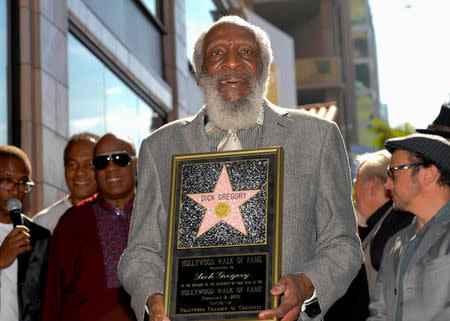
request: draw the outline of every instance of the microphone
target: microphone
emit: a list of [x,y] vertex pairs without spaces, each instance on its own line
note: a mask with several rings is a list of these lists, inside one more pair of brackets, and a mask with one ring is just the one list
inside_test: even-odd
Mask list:
[[21,215],[22,205],[21,201],[17,198],[13,198],[7,201],[7,209],[9,212],[10,216],[11,216],[14,227],[18,225],[23,225],[23,220]]

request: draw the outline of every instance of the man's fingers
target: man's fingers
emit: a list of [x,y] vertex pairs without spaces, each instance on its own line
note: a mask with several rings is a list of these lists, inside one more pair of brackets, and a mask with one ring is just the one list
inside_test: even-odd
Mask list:
[[17,254],[18,255],[22,253],[27,252],[32,250],[32,247],[28,245],[24,246],[19,247]]
[[170,321],[168,317],[164,314],[160,313],[156,314],[155,313],[151,319],[150,317],[150,320],[157,321]]
[[287,312],[281,320],[282,321],[293,321],[297,320],[299,315],[301,311],[299,307],[298,306],[294,306],[292,309]]
[[10,236],[8,240],[5,240],[5,242],[9,243],[13,247],[18,247],[31,244],[30,243],[30,237],[28,233],[24,232],[19,232],[18,234]]
[[283,294],[286,289],[287,285],[287,282],[285,278],[283,276],[277,283],[276,282],[272,288],[271,287],[270,293],[273,295],[279,295]]
[[25,232],[29,237],[29,232],[30,232],[29,228],[23,225],[19,225],[15,226],[12,232],[11,233],[11,234],[16,233]]
[[280,306],[274,309],[269,310],[265,310],[261,312],[260,312],[258,317],[261,319],[268,319],[276,317],[281,319],[282,318],[286,315],[287,315],[289,311],[295,307],[295,304],[290,303],[285,300]]

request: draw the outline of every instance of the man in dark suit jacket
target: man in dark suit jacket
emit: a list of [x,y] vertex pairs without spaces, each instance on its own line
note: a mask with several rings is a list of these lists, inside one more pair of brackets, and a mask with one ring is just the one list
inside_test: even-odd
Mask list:
[[11,217],[7,207],[7,202],[14,198],[18,200],[19,206],[26,193],[30,192],[33,185],[31,178],[31,167],[28,158],[24,152],[15,146],[0,146],[0,265],[1,281],[0,306],[0,320],[16,321],[35,321],[39,319],[40,315],[41,302],[44,294],[49,243],[50,239],[50,232],[44,228],[34,223],[23,214],[18,218],[18,222]]
[[132,298],[132,305],[139,320],[144,318],[146,304],[149,310],[150,320],[168,320],[164,314],[163,287],[172,155],[210,152],[218,150],[245,149],[282,146],[284,150],[283,221],[282,244],[282,277],[269,292],[275,296],[284,295],[284,300],[277,309],[261,311],[259,317],[263,319],[278,317],[286,320],[321,318],[320,309],[301,312],[305,300],[316,296],[321,310],[325,312],[334,301],[344,293],[362,263],[362,257],[351,199],[350,179],[347,155],[342,138],[335,123],[302,112],[276,107],[265,99],[265,92],[272,55],[267,34],[238,17],[225,17],[220,20],[199,38],[195,47],[194,58],[197,81],[203,90],[206,104],[194,118],[179,120],[159,129],[142,142],[140,153],[138,187],[135,202],[128,246],[119,263],[119,277]]

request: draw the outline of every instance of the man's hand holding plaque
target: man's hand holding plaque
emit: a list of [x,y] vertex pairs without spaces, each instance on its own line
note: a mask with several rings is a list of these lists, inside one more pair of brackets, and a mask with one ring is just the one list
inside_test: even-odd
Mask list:
[[281,319],[281,321],[292,321],[297,320],[302,308],[304,301],[311,297],[314,291],[314,287],[311,281],[303,274],[291,274],[283,276],[270,290],[271,295],[278,296],[284,295],[284,300],[277,308],[263,311],[257,316],[261,319],[270,319],[275,317]]

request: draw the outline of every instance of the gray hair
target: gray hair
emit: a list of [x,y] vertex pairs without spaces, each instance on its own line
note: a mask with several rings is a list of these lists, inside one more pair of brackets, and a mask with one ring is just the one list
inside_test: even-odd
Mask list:
[[212,25],[200,35],[196,42],[194,47],[193,60],[193,67],[195,75],[198,80],[202,74],[203,56],[203,43],[206,36],[211,29],[220,24],[227,23],[238,25],[249,29],[254,35],[257,43],[261,51],[261,56],[263,68],[261,72],[261,77],[262,75],[263,79],[268,79],[269,69],[273,58],[272,51],[269,38],[265,31],[258,27],[249,23],[243,19],[237,16],[224,16]]
[[357,156],[356,161],[358,165],[358,170],[364,179],[369,179],[373,177],[377,177],[384,183],[387,179],[387,169],[389,165],[391,159],[391,155],[386,149],[371,153],[367,153]]

